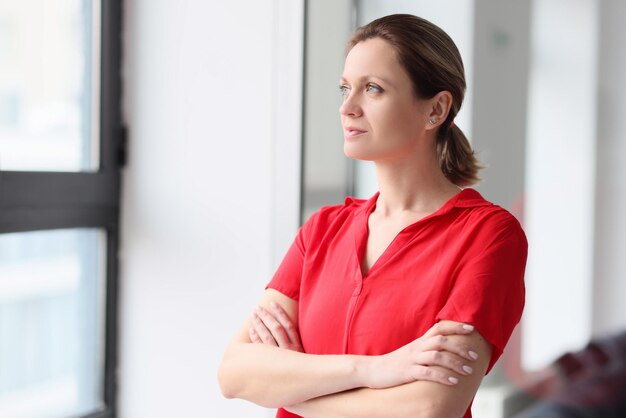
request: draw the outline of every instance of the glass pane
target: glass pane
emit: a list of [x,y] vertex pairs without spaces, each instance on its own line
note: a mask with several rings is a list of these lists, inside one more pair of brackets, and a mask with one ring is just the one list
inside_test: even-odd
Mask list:
[[99,16],[99,0],[20,0],[0,2],[0,170],[35,171],[90,171],[98,169],[99,155],[98,135],[99,131]]
[[105,258],[106,238],[104,232],[94,229],[73,229],[20,233],[0,234],[0,416],[17,418],[36,417],[69,417],[103,408],[103,393]]
[[306,58],[304,106],[303,177],[302,219],[305,220],[322,206],[342,203],[351,189],[351,161],[345,157],[343,150],[343,134],[338,110],[343,100],[338,92],[338,82],[343,70],[345,51],[344,41],[348,39],[352,30],[350,23],[353,11],[351,3],[347,1],[308,1],[307,5],[306,40],[305,50]]

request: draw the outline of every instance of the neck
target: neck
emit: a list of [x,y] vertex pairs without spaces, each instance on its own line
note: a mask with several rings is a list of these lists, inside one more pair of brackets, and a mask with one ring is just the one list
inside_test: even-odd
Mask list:
[[380,194],[377,201],[376,212],[384,216],[391,216],[408,211],[421,214],[426,214],[434,212],[442,206],[453,196],[459,192],[460,188],[449,181],[440,169],[435,150],[428,153],[413,153],[392,161],[375,161],[376,170]]

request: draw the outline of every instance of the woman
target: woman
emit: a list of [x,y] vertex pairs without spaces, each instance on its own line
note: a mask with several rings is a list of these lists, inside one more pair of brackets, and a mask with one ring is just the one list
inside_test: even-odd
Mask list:
[[219,371],[220,385],[225,396],[246,399],[263,406],[280,408],[277,417],[471,417],[470,406],[480,382],[499,357],[521,315],[524,302],[523,278],[528,244],[519,223],[507,211],[484,200],[476,190],[460,188],[476,182],[479,166],[463,133],[453,122],[462,102],[465,89],[463,65],[455,44],[439,27],[412,15],[391,15],[376,20],[357,30],[350,42],[339,89],[344,97],[340,112],[344,133],[344,151],[349,158],[374,162],[380,191],[369,200],[347,199],[343,205],[322,208],[304,224],[257,307],[227,349]]

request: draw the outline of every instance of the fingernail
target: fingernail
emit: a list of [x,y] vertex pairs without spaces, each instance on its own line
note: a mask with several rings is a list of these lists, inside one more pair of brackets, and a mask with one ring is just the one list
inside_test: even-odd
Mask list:
[[462,369],[467,373],[470,374],[474,371],[473,370],[470,366],[466,365],[463,365]]
[[256,306],[254,309],[254,312],[259,313],[263,310],[262,309],[260,306]]
[[474,329],[473,325],[465,324],[462,326],[465,330],[469,331],[473,331]]
[[277,309],[278,305],[273,301],[270,301],[269,304],[273,309]]
[[473,351],[469,351],[468,353],[470,357],[474,360],[476,360],[478,358],[478,354]]
[[449,376],[448,381],[453,384],[457,384],[458,383],[458,379],[454,377],[450,377]]

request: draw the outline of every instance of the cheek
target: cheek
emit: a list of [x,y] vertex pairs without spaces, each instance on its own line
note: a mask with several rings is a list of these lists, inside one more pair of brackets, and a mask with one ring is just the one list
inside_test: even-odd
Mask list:
[[[379,121],[379,126],[384,133],[385,136],[391,140],[403,141],[407,138],[413,138],[418,131],[419,125],[416,115],[409,112],[387,111]],[[400,106],[394,109],[401,109]]]
[[402,128],[406,128],[417,122],[418,113],[411,104],[411,103],[406,100],[391,100],[375,103],[370,103],[370,106],[364,106],[363,110],[369,114],[370,118],[376,120],[378,125],[388,127],[389,129]]

